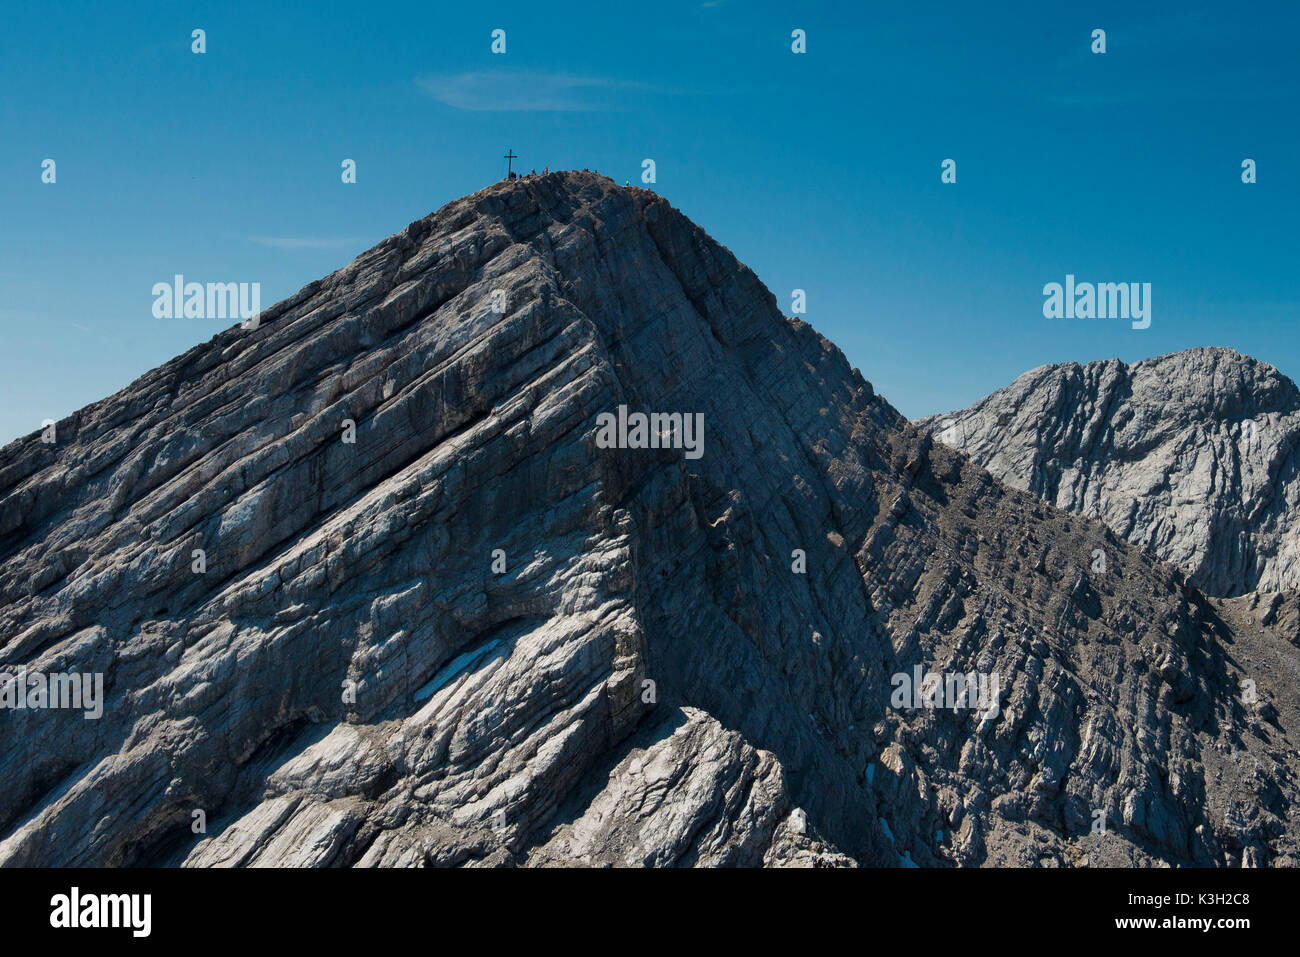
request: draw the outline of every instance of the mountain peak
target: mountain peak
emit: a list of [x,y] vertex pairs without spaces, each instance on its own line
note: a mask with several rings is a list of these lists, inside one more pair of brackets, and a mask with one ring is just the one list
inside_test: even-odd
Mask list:
[[[1294,863],[1299,860],[1294,761],[1300,668],[1274,623],[1207,604],[1178,573],[1092,523],[1008,488],[904,421],[808,324],[786,318],[755,274],[659,196],[572,170],[490,186],[418,221],[267,311],[258,329],[226,331],[59,424],[57,441],[10,444],[0,476],[0,632],[6,662],[33,674],[98,675],[95,714],[24,708],[0,738],[0,864],[372,865],[795,864]],[[1255,681],[1273,725],[1228,720],[1243,676]],[[1233,659],[1204,651],[1207,632],[1234,643]]]
[[1300,499],[1300,389],[1274,367],[1226,347],[1190,349],[1128,364],[1116,360],[1039,367],[1024,374],[1007,387],[958,412],[927,417],[917,424],[963,451],[1009,485],[1031,491],[1060,508],[1103,520],[1122,536],[1182,568],[1209,594],[1233,596],[1257,589],[1275,591],[1300,586],[1300,535],[1295,508]]

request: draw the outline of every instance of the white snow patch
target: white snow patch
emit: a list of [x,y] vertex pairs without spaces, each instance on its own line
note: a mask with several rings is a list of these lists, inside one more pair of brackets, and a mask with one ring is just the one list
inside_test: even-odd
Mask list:
[[453,679],[483,659],[500,644],[500,639],[496,639],[484,646],[459,655],[437,672],[431,680],[415,692],[415,700],[420,701],[430,697]]

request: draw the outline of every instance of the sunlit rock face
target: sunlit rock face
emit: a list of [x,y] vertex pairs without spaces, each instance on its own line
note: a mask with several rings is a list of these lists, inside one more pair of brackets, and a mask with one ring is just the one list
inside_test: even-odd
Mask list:
[[1117,360],[1046,366],[1027,372],[1010,385],[960,412],[927,417],[916,424],[966,454],[1008,485],[1030,491],[1060,508],[1106,522],[1119,535],[1186,571],[1194,584],[1210,595],[1233,596],[1256,590],[1281,591],[1300,587],[1300,389],[1272,366],[1222,347],[1190,350],[1127,365]]
[[[0,450],[0,664],[33,672],[102,674],[102,716],[52,709],[0,710],[0,864],[349,865],[909,866],[1296,863],[1297,661],[1286,635],[1295,610],[1202,599],[1178,571],[1092,522],[1013,489],[908,423],[808,324],[786,318],[753,273],[656,194],[572,171],[502,183],[448,205],[263,313],[255,329],[231,329],[58,424],[54,444],[35,435]],[[662,430],[673,413],[700,427],[688,443]],[[953,676],[967,676],[993,697],[951,695]],[[612,443],[597,438],[622,406],[629,416]],[[634,437],[633,412],[660,430]]]

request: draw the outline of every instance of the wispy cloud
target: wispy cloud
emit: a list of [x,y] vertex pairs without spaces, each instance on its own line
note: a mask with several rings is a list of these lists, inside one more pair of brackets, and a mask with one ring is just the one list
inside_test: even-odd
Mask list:
[[278,237],[250,236],[245,239],[255,244],[282,249],[318,249],[357,245],[365,240],[353,237],[336,238],[316,237]]
[[599,111],[619,109],[611,97],[629,92],[658,92],[655,87],[643,83],[557,73],[487,71],[441,76],[426,75],[415,79],[423,93],[452,108],[474,111],[511,111],[550,112]]

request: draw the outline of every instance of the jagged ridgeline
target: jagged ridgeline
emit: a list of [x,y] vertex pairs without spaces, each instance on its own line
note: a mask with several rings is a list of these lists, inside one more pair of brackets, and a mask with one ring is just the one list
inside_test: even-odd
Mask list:
[[572,171],[502,183],[446,206],[262,314],[256,329],[231,329],[58,424],[54,444],[35,435],[5,447],[0,472],[0,631],[4,665],[38,675],[102,674],[102,715],[39,706],[0,711],[0,861],[10,864],[369,865],[781,865],[1296,864],[1296,653],[1260,616],[1201,597],[1178,572],[1094,523],[1004,486],[975,464],[913,428],[808,324],[784,317],[754,274],[657,195]]
[[1194,584],[1211,595],[1236,596],[1255,591],[1282,592],[1300,589],[1300,389],[1274,367],[1224,347],[1184,351],[1128,365],[1118,360],[1052,365],[1035,369],[964,411],[927,417],[916,424],[969,456],[1005,483],[1032,492],[1063,509],[1102,520],[1118,534],[1186,571]]

